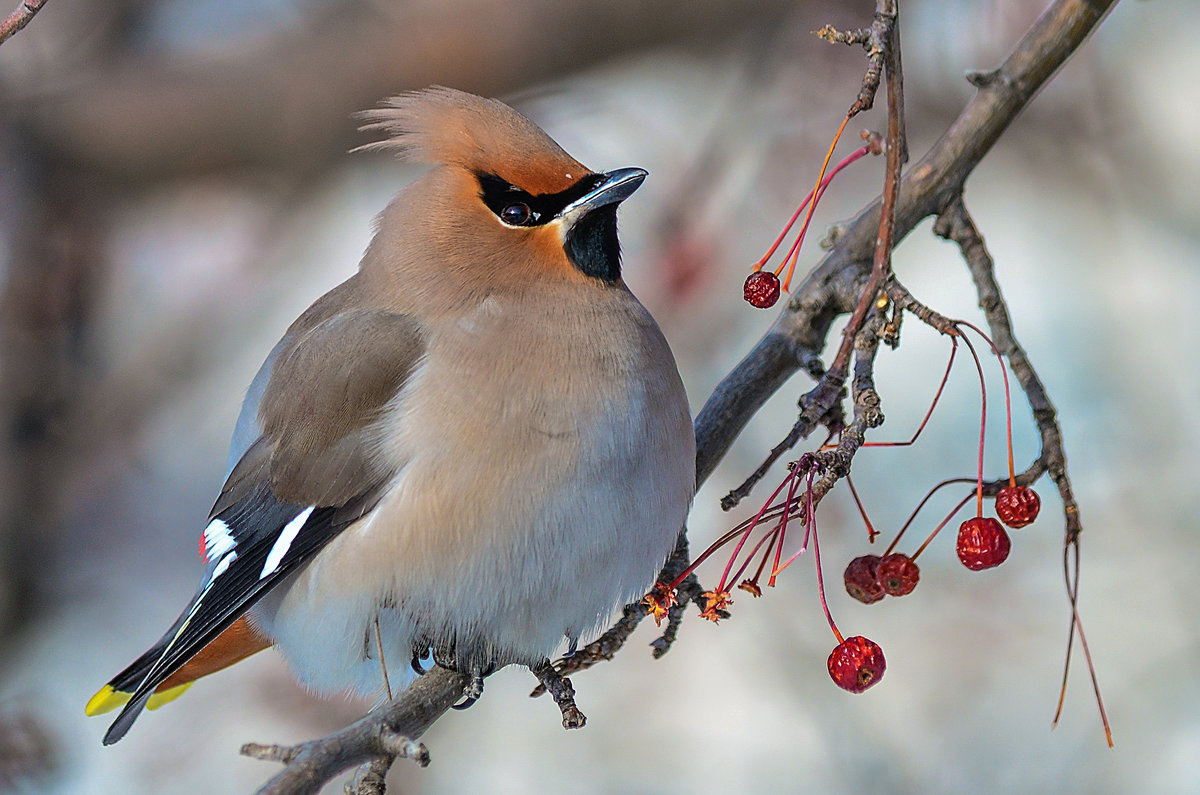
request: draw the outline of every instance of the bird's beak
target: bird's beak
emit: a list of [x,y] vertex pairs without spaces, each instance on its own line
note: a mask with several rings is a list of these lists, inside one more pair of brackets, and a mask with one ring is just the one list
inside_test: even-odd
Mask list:
[[556,217],[561,218],[577,218],[597,208],[621,202],[630,196],[642,183],[648,174],[646,170],[639,168],[624,168],[603,174],[603,181],[591,191],[567,205]]

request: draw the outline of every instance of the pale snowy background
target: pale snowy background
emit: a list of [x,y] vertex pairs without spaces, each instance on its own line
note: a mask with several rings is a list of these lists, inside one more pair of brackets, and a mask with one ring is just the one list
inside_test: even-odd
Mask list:
[[[740,301],[741,280],[805,192],[861,76],[862,55],[807,35],[822,24],[865,25],[873,4],[706,4],[666,3],[647,21],[598,19],[581,3],[338,3],[331,0],[145,0],[112,4],[57,0],[0,51],[0,293],[17,282],[22,233],[56,212],[67,220],[50,228],[97,263],[69,342],[77,368],[43,438],[42,458],[27,460],[16,425],[0,468],[0,553],[8,557],[0,650],[0,725],[33,721],[49,749],[40,770],[7,782],[17,793],[250,792],[277,768],[236,755],[243,741],[303,741],[345,725],[366,705],[305,695],[272,652],[201,682],[175,704],[144,716],[119,746],[100,747],[106,721],[82,716],[87,698],[164,630],[193,591],[199,571],[194,544],[225,468],[225,446],[245,385],[286,324],[315,297],[353,272],[376,213],[413,172],[379,155],[341,154],[359,142],[348,114],[388,94],[434,82],[505,96],[593,169],[642,166],[652,175],[620,214],[628,283],[655,314],[676,351],[695,410],[772,320]],[[1018,121],[968,182],[967,199],[996,259],[1018,334],[1058,406],[1085,530],[1081,605],[1118,746],[1106,749],[1085,670],[1077,658],[1061,726],[1050,732],[1069,617],[1062,582],[1060,505],[1046,482],[1042,519],[1015,535],[1013,556],[997,571],[971,575],[955,561],[950,534],[922,556],[923,582],[912,596],[866,608],[834,587],[830,605],[846,634],[866,634],[884,647],[890,665],[882,685],[857,698],[835,688],[823,668],[833,641],[820,611],[811,564],[801,560],[762,601],[738,597],[733,620],[714,626],[690,616],[669,656],[652,662],[646,626],[616,660],[574,679],[589,727],[564,733],[551,702],[526,698],[532,677],[518,670],[493,676],[479,705],[445,717],[425,738],[435,761],[428,769],[397,763],[391,792],[1156,792],[1191,792],[1200,778],[1200,677],[1195,566],[1198,323],[1199,100],[1191,80],[1200,7],[1183,1],[1125,1]],[[911,150],[923,154],[971,95],[964,71],[995,66],[1045,3],[911,2],[902,8]],[[862,453],[855,481],[878,526],[894,530],[934,481],[973,471],[978,395],[965,365],[918,447]],[[910,321],[901,350],[878,361],[888,438],[905,437],[921,416],[945,362],[945,342]],[[800,376],[757,417],[697,500],[691,524],[695,550],[736,521],[716,504],[791,426]],[[976,317],[971,286],[952,246],[933,237],[926,221],[897,250],[895,269],[917,296],[947,314]],[[827,573],[836,586],[844,561],[866,550],[865,533],[843,489],[820,512]],[[835,183],[815,221],[822,228],[847,216],[877,193],[883,163],[870,159]],[[169,118],[196,118],[191,150],[121,129],[121,120],[146,118],[146,102]],[[202,122],[242,103],[241,91],[262,92],[260,114],[207,135]],[[33,375],[11,351],[0,349],[4,400]],[[1023,410],[1015,417],[1018,466],[1036,452],[1031,420]],[[294,74],[236,76],[242,62],[313,71],[297,87]],[[562,26],[590,26],[590,45],[564,53]],[[425,36],[421,24],[454,8],[462,23]],[[0,731],[0,765],[30,733]],[[510,7],[511,26],[471,24]],[[988,471],[1003,471],[1001,444],[991,444]],[[883,127],[880,110],[851,125]],[[801,267],[816,261],[815,234]]]

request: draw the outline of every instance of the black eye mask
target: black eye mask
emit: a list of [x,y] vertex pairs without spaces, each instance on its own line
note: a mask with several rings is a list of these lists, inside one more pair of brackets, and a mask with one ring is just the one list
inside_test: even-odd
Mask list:
[[568,189],[556,193],[535,195],[514,186],[494,174],[476,173],[480,186],[480,196],[485,205],[502,221],[510,226],[538,226],[547,223],[559,214],[566,206],[593,190],[604,181],[604,174],[594,174],[583,177]]

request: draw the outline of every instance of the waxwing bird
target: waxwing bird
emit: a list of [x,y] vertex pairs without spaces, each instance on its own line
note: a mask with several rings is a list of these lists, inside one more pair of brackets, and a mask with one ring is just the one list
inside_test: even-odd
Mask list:
[[289,327],[249,387],[232,440],[229,473],[200,539],[204,570],[197,593],[163,637],[91,699],[89,715],[124,707],[104,738],[106,745],[123,737],[142,709],[173,699],[195,680],[272,645],[279,649],[299,679],[315,690],[381,693],[411,681],[409,662],[438,649],[459,670],[480,675],[507,664],[543,665],[556,649],[600,628],[613,609],[646,592],[684,524],[694,491],[694,437],[684,390],[664,335],[622,281],[615,212],[647,176],[641,168],[595,173],[572,158],[534,124],[500,102],[441,87],[398,96],[366,116],[369,129],[387,136],[377,145],[433,167],[398,194],[383,212],[357,273],[319,299]]

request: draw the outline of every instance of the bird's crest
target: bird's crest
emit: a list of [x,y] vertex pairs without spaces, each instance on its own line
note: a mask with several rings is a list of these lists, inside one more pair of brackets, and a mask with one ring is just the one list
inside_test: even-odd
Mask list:
[[498,100],[484,98],[454,89],[436,86],[402,94],[384,101],[382,107],[362,112],[359,117],[365,121],[362,131],[387,133],[387,139],[358,147],[362,150],[391,150],[412,161],[458,166],[476,173],[493,174],[533,194],[555,193],[566,189],[591,172],[568,154],[533,122]]

